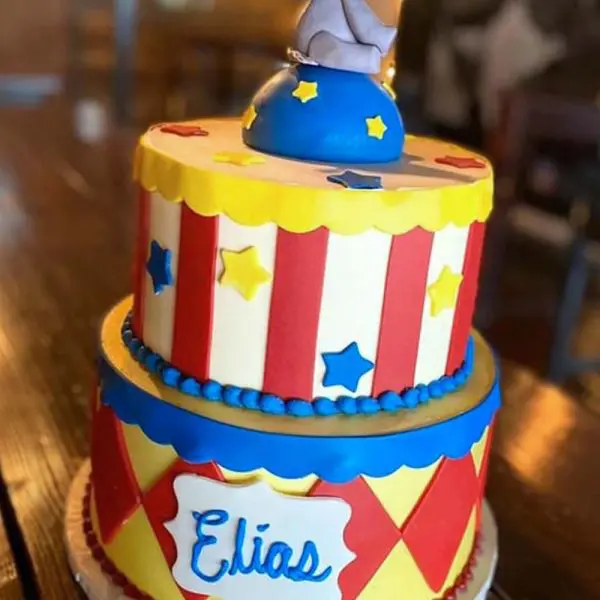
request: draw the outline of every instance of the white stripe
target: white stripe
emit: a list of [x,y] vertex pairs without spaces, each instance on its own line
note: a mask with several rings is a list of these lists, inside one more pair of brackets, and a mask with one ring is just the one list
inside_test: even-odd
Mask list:
[[[219,285],[218,280],[215,285],[212,347],[211,348],[210,378],[221,383],[262,390],[272,288],[271,281],[261,285],[256,296],[248,302],[235,287]],[[221,250],[240,251],[253,246],[257,248],[261,266],[273,275],[274,271],[277,227],[271,223],[258,227],[249,227],[239,225],[222,215],[219,219],[219,251],[217,255],[216,277],[219,278],[223,269]]]
[[357,343],[361,355],[374,363],[376,358],[382,309],[391,242],[391,236],[372,230],[359,235],[347,236],[330,233],[318,335],[313,392],[314,396],[335,397],[341,395],[367,395],[371,393],[373,369],[360,379],[358,389],[355,393],[342,386],[322,386],[326,368],[321,354],[331,352],[340,352],[353,342]]
[[181,220],[181,204],[167,201],[158,193],[151,193],[150,198],[148,257],[150,252],[150,246],[155,239],[164,248],[172,251],[171,270],[174,280],[174,285],[165,287],[161,293],[156,295],[153,288],[152,279],[146,270],[144,315],[143,332],[144,342],[167,361],[171,360],[174,323]]
[[[455,312],[455,309],[446,309],[433,318],[431,314],[431,302],[428,294],[426,294],[422,320],[414,384],[428,383],[442,376],[445,371],[448,355]],[[469,231],[469,227],[460,228],[450,225],[438,232],[434,236],[427,280],[427,286],[435,282],[446,265],[453,273],[458,274],[463,272],[466,249]]]

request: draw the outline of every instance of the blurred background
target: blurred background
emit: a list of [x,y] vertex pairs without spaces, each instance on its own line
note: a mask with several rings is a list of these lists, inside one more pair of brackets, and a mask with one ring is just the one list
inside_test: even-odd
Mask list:
[[[600,365],[600,342],[595,346],[599,318],[594,308],[597,289],[595,270],[600,261],[594,199],[597,190],[596,169],[600,156],[600,0],[370,0],[384,22],[401,24],[397,49],[384,63],[380,78],[394,84],[409,131],[445,137],[485,151],[497,167],[497,210],[488,236],[487,259],[480,297],[479,326],[486,329],[502,355],[533,367],[541,375],[571,388],[591,409],[600,412],[600,381],[595,374]],[[16,149],[10,143],[11,134],[31,157],[48,154],[47,169],[58,168],[67,185],[91,196],[102,193],[109,181],[117,187],[124,223],[129,219],[128,173],[130,153],[137,135],[150,123],[208,115],[239,114],[260,83],[282,65],[303,0],[30,0],[20,3],[7,0],[0,28],[0,132],[14,162]],[[131,243],[126,235],[118,243]]]
[[[131,157],[136,138],[151,122],[240,113],[257,87],[283,64],[302,0],[0,0],[0,339],[0,599],[37,598],[34,581],[54,581],[58,599],[70,598],[70,577],[54,548],[62,533],[61,512],[68,483],[87,450],[87,401],[96,350],[95,330],[106,308],[129,291],[129,269],[133,235]],[[507,446],[504,462],[493,468],[490,493],[531,499],[531,489],[547,495],[525,511],[497,508],[505,533],[503,543],[513,550],[529,548],[505,574],[509,589],[529,590],[517,598],[577,600],[600,597],[600,575],[593,575],[600,552],[600,530],[592,530],[600,488],[588,498],[578,491],[597,479],[595,462],[578,471],[592,447],[600,443],[600,55],[600,0],[369,0],[384,21],[400,24],[400,36],[379,77],[393,85],[409,131],[452,139],[489,154],[497,169],[496,211],[489,227],[477,319],[507,365],[505,381],[507,402],[535,401],[528,423],[547,420],[536,436],[545,444],[578,431],[582,441],[572,458],[575,474],[532,485],[533,460]],[[537,596],[524,567],[533,548],[545,548],[550,559],[535,559],[540,583],[548,572],[566,572],[565,578]],[[531,487],[507,484],[500,473],[506,464]],[[556,459],[537,444],[535,464]],[[577,523],[564,526],[561,521],[578,510]],[[553,526],[555,542],[543,536]],[[586,538],[579,547],[570,536]]]

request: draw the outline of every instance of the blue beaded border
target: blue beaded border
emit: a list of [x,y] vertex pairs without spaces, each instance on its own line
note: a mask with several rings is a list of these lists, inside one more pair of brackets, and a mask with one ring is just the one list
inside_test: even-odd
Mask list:
[[133,358],[150,372],[159,376],[165,385],[188,395],[216,402],[222,402],[229,406],[262,412],[274,415],[285,415],[299,418],[324,417],[339,415],[370,415],[382,412],[394,413],[401,410],[412,409],[433,399],[439,399],[463,387],[471,376],[474,365],[474,341],[471,336],[468,341],[466,355],[462,365],[450,376],[444,376],[427,384],[420,384],[401,392],[387,391],[377,396],[340,396],[335,399],[319,397],[310,402],[306,400],[293,398],[286,400],[277,395],[266,393],[253,389],[221,384],[212,380],[202,382],[192,377],[187,376],[148,347],[133,333],[130,313],[125,320],[121,330],[122,339]]
[[490,424],[500,405],[500,389],[496,378],[490,390],[477,406],[452,418],[415,429],[388,434],[363,436],[311,436],[309,424],[305,435],[298,435],[270,432],[226,424],[185,410],[162,400],[134,384],[113,361],[110,351],[101,356],[99,365],[101,401],[115,412],[119,419],[127,424],[139,426],[147,437],[156,444],[172,446],[178,455],[187,462],[194,464],[214,462],[229,470],[242,473],[263,469],[276,476],[288,479],[297,479],[312,474],[331,483],[341,484],[349,482],[361,475],[380,478],[390,475],[403,466],[415,469],[427,468],[443,456],[457,461],[468,454]]

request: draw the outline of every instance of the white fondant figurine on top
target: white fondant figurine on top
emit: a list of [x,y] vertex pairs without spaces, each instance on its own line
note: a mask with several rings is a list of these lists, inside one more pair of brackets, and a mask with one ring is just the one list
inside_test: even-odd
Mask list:
[[389,52],[396,37],[396,28],[384,25],[378,18],[366,0],[310,0],[299,22],[296,32],[296,47],[299,52],[312,62],[326,67],[369,74],[375,74],[380,71],[382,58]]

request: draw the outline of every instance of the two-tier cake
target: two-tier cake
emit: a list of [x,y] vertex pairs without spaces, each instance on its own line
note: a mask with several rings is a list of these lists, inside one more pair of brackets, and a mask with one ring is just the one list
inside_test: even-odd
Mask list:
[[407,136],[390,91],[370,77],[393,41],[394,31],[378,22],[362,0],[313,0],[299,23],[295,62],[262,87],[241,120],[208,120],[154,126],[139,141],[135,164],[138,216],[133,295],[113,308],[103,323],[97,386],[93,394],[91,464],[82,471],[69,499],[67,535],[72,566],[86,592],[94,599],[215,600],[417,600],[485,598],[495,563],[495,529],[483,496],[492,427],[500,401],[494,360],[487,344],[471,329],[486,220],[492,207],[492,171],[486,159],[440,141]]

